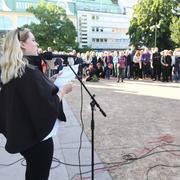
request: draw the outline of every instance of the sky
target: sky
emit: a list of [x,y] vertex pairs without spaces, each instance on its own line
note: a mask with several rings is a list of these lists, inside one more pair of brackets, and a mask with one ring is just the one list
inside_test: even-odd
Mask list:
[[136,0],[119,0],[119,2],[123,4],[125,6],[131,7],[132,6],[138,1]]

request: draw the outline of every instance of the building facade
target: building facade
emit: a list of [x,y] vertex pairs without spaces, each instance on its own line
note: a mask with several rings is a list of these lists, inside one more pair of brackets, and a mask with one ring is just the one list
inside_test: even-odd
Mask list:
[[[129,26],[129,13],[126,12],[126,7],[129,7],[119,1],[111,0],[49,0],[46,2],[51,2],[65,9],[68,16],[74,24],[77,30],[77,40],[79,44],[80,48],[90,48],[99,50],[106,49],[125,49],[129,48],[129,38],[126,34],[128,30]],[[4,32],[21,26],[25,24],[29,24],[32,22],[38,22],[35,17],[31,14],[26,12],[26,9],[32,5],[35,6],[39,3],[39,0],[0,0],[0,36],[3,36]]]
[[94,0],[93,4],[91,0],[78,0],[77,2],[76,0],[77,15],[77,19],[78,41],[81,48],[88,47],[101,50],[102,49],[124,49],[128,48],[129,44],[129,39],[127,35],[126,34],[128,30],[129,24],[125,11],[125,8],[120,6],[118,3],[114,3],[110,0]]
[[77,13],[77,17],[78,39],[79,44],[80,42],[80,47],[89,47],[93,49],[124,49],[128,48],[129,44],[129,39],[127,35],[126,34],[128,30],[128,26],[127,19],[122,15],[112,14],[108,13],[94,12],[78,11]]

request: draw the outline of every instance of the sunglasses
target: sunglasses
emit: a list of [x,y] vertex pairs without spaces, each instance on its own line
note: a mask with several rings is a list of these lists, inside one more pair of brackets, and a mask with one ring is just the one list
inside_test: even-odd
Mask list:
[[21,31],[24,31],[24,28],[19,28],[19,26],[16,30],[17,32],[18,40],[21,41],[20,34]]

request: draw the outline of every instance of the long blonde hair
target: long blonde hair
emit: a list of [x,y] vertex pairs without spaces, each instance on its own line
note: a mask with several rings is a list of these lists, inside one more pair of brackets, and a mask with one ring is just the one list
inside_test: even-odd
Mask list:
[[22,76],[25,70],[25,67],[27,63],[27,60],[23,58],[23,52],[20,45],[20,41],[24,41],[25,42],[29,36],[29,29],[25,29],[17,28],[18,29],[8,32],[7,34],[4,42],[3,51],[2,55],[0,59],[1,75],[1,79],[3,83],[4,84],[8,83],[11,80],[15,78],[20,77]]

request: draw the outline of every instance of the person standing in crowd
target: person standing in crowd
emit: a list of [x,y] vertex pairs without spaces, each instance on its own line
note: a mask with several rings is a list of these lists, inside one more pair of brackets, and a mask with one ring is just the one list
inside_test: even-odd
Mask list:
[[180,49],[176,51],[175,58],[174,73],[174,78],[175,82],[179,82],[180,80]]
[[141,54],[139,50],[138,49],[135,53],[134,57],[133,58],[133,76],[134,80],[137,79],[138,81],[139,77],[139,72],[141,68],[141,60],[140,62],[141,58]]
[[[2,85],[1,76],[1,67],[0,69],[0,89]],[[0,59],[2,55],[1,50],[1,45],[0,48]]]
[[162,69],[162,81],[165,82],[169,82],[169,78],[170,74],[169,75],[172,60],[170,54],[169,56],[168,50],[164,50],[163,55],[161,59]]
[[156,82],[156,80],[160,81],[161,79],[161,56],[160,51],[159,53],[157,46],[154,50],[153,54],[152,55],[152,63],[153,73],[153,77]]
[[110,79],[110,75],[112,74],[113,66],[113,58],[110,52],[107,52],[105,56],[104,62],[105,60],[105,65],[104,72],[105,70],[104,74],[105,72],[105,77],[106,79]]
[[87,51],[84,57],[84,61],[86,66],[87,69],[92,60],[92,58],[89,51]]
[[55,68],[54,70],[54,65],[55,59],[52,59],[52,53],[53,51],[51,47],[48,47],[46,52],[44,53],[43,54],[46,64],[46,74],[49,78],[50,77],[55,74],[57,70]]
[[96,67],[97,63],[97,57],[95,52],[93,50],[92,54],[92,58],[91,63],[92,63],[94,68],[97,69],[97,65]]
[[131,75],[132,64],[132,60],[131,55],[129,51],[130,50],[126,50],[126,55],[125,53],[126,59],[126,68],[125,73],[127,78],[130,79]]
[[54,65],[57,69],[56,68],[56,73],[54,74],[58,74],[63,68],[63,62],[64,62],[63,58],[59,57],[58,57],[56,58],[55,59]]
[[141,57],[142,69],[142,78],[144,79],[150,76],[150,66],[151,54],[149,52],[148,48],[145,48],[144,52]]
[[100,63],[101,67],[104,68],[104,56],[103,52],[100,52],[98,55],[97,59],[97,63]]
[[38,45],[29,29],[18,28],[11,31],[6,35],[2,56],[0,61],[0,65],[2,72],[1,76],[3,84],[0,93],[0,131],[5,137],[7,141],[6,142],[5,149],[10,153],[19,153],[26,159],[26,169],[25,180],[48,180],[54,150],[52,137],[56,134],[60,122],[59,120],[65,121],[66,119],[61,104],[63,96],[72,90],[72,86],[70,83],[65,85],[60,89],[56,86],[40,71],[36,65],[39,61],[38,50]]
[[113,56],[114,54],[113,59],[113,66],[114,64],[113,71],[113,76],[116,77],[117,77],[118,71],[117,65],[118,63],[118,52],[116,51],[114,51],[114,52]]
[[173,79],[173,68],[175,64],[175,53],[171,50],[169,50],[168,53],[171,58],[171,65],[169,69],[169,79],[172,83]]
[[119,82],[120,81],[120,77],[121,78],[121,82],[123,82],[124,77],[125,63],[126,59],[124,55],[124,52],[122,51],[121,50],[120,55],[118,61],[117,67],[118,69],[117,82]]
[[72,50],[74,51],[70,52],[67,58],[67,62],[66,66],[68,64],[72,66],[73,64],[74,66],[74,63],[77,57],[76,54],[77,56],[76,50]]
[[78,68],[78,72],[77,73],[78,77],[82,79],[83,73],[83,66],[84,68],[83,60],[80,53],[78,51],[77,56],[75,59],[74,64],[76,64],[74,65],[79,64]]

